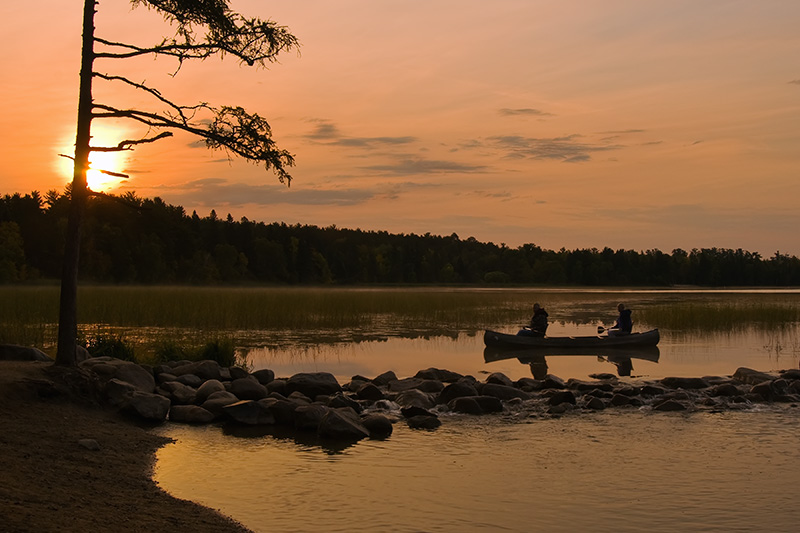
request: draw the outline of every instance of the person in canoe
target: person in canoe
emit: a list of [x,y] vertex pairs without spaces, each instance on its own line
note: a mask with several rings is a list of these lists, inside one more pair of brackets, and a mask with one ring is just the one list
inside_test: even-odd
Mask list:
[[533,307],[533,314],[530,321],[530,325],[525,327],[518,332],[518,335],[537,337],[544,337],[549,324],[548,323],[548,312],[536,302]]
[[630,309],[626,309],[625,304],[620,303],[617,308],[619,315],[613,327],[608,330],[608,335],[626,335],[632,333],[633,323],[631,316],[632,312]]

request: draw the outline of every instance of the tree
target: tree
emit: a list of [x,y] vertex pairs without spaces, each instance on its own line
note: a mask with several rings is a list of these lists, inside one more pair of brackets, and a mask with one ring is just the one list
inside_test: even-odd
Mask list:
[[[70,192],[70,208],[62,273],[58,342],[56,363],[73,366],[76,361],[78,268],[82,226],[88,198],[95,193],[88,188],[86,176],[90,153],[124,151],[171,136],[173,130],[181,130],[201,137],[209,148],[221,149],[255,163],[261,163],[276,174],[281,183],[290,184],[291,178],[286,169],[295,163],[292,154],[278,148],[273,140],[268,122],[257,114],[250,114],[240,107],[213,107],[205,103],[188,106],[178,105],[154,88],[121,75],[97,72],[94,67],[96,59],[113,61],[142,56],[168,56],[178,61],[178,71],[184,61],[231,55],[247,66],[264,67],[275,60],[278,54],[296,48],[299,42],[287,29],[271,21],[245,17],[228,9],[228,0],[130,0],[134,7],[143,6],[156,11],[176,29],[174,36],[151,46],[143,46],[104,39],[95,35],[94,19],[98,0],[85,0],[84,7],[79,97],[73,177]],[[157,110],[125,108],[93,101],[93,84],[96,80],[119,84],[150,95]],[[116,146],[92,146],[92,121],[107,118],[132,120],[147,127],[149,132],[142,138],[121,140]]]

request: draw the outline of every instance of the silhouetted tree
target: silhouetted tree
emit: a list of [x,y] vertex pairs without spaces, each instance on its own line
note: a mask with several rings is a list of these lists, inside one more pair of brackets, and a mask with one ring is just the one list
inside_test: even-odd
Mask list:
[[[165,56],[175,58],[179,66],[188,60],[230,55],[249,66],[263,66],[274,61],[279,53],[297,47],[297,40],[287,29],[269,21],[244,17],[230,10],[227,0],[132,0],[133,7],[144,6],[160,13],[176,30],[175,35],[151,46],[143,46],[100,38],[95,35],[94,19],[98,1],[85,0],[84,7],[79,97],[73,178],[70,194],[70,207],[62,274],[57,363],[68,365],[76,363],[78,264],[82,228],[89,195],[96,194],[88,189],[86,176],[90,153],[125,151],[172,135],[172,130],[181,130],[203,138],[209,148],[220,148],[253,162],[259,162],[276,173],[280,181],[288,184],[291,178],[286,169],[293,165],[293,156],[275,145],[268,122],[256,114],[250,114],[240,107],[212,107],[204,103],[188,106],[179,105],[165,97],[157,89],[118,74],[100,73],[94,66],[96,60],[120,60],[143,56]],[[116,146],[92,146],[92,121],[105,118],[128,119],[146,126],[156,134],[136,139],[121,140]],[[134,109],[93,101],[92,89],[96,79],[132,88],[152,97],[157,109]],[[158,242],[151,242],[145,253],[158,248]],[[166,268],[165,264],[158,263],[157,268]]]

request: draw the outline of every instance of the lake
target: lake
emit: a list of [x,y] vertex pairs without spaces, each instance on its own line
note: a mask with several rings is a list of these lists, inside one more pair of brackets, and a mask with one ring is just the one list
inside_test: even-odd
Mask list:
[[[400,420],[388,440],[365,440],[336,450],[319,445],[314,438],[268,430],[248,430],[166,424],[157,431],[176,440],[158,452],[154,477],[161,487],[178,497],[194,500],[232,516],[255,531],[601,531],[713,531],[795,531],[800,518],[793,492],[800,469],[795,457],[800,435],[800,410],[795,404],[776,404],[735,411],[702,410],[688,413],[661,413],[632,408],[568,414],[562,417],[532,416],[512,412],[477,417],[444,413],[442,426],[434,431],[411,430]],[[356,325],[322,328],[239,328],[233,334],[252,368],[272,368],[278,377],[311,371],[332,372],[342,384],[355,375],[373,377],[390,369],[402,378],[432,366],[482,378],[499,371],[514,379],[531,376],[532,368],[516,359],[486,361],[482,339],[483,327],[512,333],[525,323],[534,300],[543,303],[551,315],[550,335],[589,335],[613,321],[617,301],[633,309],[636,331],[657,327],[662,332],[657,354],[632,359],[632,376],[619,379],[636,381],[671,376],[731,375],[740,365],[764,371],[798,367],[800,352],[800,291],[447,290],[434,288],[437,298],[465,291],[444,310],[423,305],[436,319],[382,309],[361,315]],[[606,354],[546,355],[547,372],[566,378],[618,370]],[[424,298],[425,289],[414,289],[416,298]]]

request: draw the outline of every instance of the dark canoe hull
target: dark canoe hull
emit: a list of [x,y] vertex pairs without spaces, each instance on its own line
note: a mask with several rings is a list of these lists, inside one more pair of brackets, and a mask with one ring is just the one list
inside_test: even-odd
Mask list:
[[599,335],[591,336],[563,337],[532,337],[502,333],[489,330],[485,330],[484,337],[484,342],[487,347],[506,350],[533,349],[533,348],[570,349],[581,348],[602,349],[648,347],[656,346],[660,338],[658,330],[654,329],[646,332],[634,333],[628,335],[612,336]]

